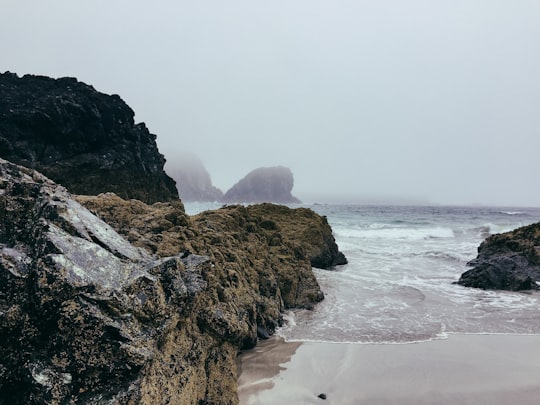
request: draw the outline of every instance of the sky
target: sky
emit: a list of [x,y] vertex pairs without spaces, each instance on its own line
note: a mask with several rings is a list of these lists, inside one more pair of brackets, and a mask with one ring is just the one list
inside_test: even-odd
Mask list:
[[272,0],[199,0],[195,1],[85,0],[0,0],[0,72],[75,77],[107,94],[119,94],[135,112],[136,121],[146,123],[171,167],[182,152],[193,152],[203,161],[215,185],[225,191],[256,167],[284,165],[291,169],[295,178],[294,195],[309,202],[401,202],[463,205],[540,206],[540,18],[540,0]]

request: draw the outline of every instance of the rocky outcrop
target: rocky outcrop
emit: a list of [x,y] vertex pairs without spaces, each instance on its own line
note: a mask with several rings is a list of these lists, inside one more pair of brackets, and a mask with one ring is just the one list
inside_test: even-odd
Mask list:
[[211,177],[201,160],[194,155],[185,153],[175,157],[167,162],[166,169],[168,173],[176,182],[179,194],[182,200],[186,202],[210,202],[219,201],[223,196],[223,192],[212,185]]
[[0,75],[0,157],[18,164],[35,169],[68,188],[71,192],[81,194],[95,194],[111,191],[125,198],[135,198],[145,202],[166,201],[179,198],[174,181],[163,172],[165,160],[157,148],[155,135],[151,134],[143,123],[134,124],[134,112],[116,95],[111,96],[98,92],[92,87],[71,78],[52,79],[47,77],[27,75],[20,77],[9,72]]
[[467,264],[474,267],[461,275],[458,284],[465,286],[488,289],[514,290],[512,291],[539,289],[537,282],[540,282],[540,222],[528,226],[522,227],[510,232],[490,236],[478,247],[478,257]]
[[[78,196],[76,202],[66,190],[34,171],[0,160],[0,399],[9,404],[73,403],[164,404],[237,404],[235,357],[240,349],[254,346],[258,337],[271,333],[281,321],[281,313],[285,308],[300,307],[309,308],[324,297],[311,271],[309,242],[297,241],[274,216],[273,206],[255,207],[234,206],[187,217],[179,201],[147,205],[137,200],[123,200],[111,193],[95,196]],[[316,227],[325,221],[309,223],[303,211],[289,210],[290,222]]]
[[267,167],[255,169],[247,175],[226,192],[222,199],[222,202],[229,203],[253,203],[270,202],[283,204],[292,203],[300,203],[300,201],[291,194],[294,183],[292,172],[286,167],[279,166],[275,167]]
[[338,265],[342,265],[347,264],[347,260],[343,254],[339,250],[326,217],[316,214],[313,210],[305,208],[292,209],[284,206],[265,203],[264,204],[249,206],[248,209],[251,214],[264,218],[263,226],[269,229],[273,229],[278,230],[289,243],[298,244],[309,259],[312,266],[324,269],[330,269]]

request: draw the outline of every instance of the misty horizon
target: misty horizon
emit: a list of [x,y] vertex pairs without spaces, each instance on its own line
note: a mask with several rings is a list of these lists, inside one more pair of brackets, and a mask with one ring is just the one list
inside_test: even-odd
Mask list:
[[[488,204],[477,202],[472,202],[468,204],[451,204],[432,201],[427,198],[420,196],[405,197],[397,195],[364,195],[360,193],[356,194],[352,192],[346,192],[329,195],[322,192],[308,192],[301,194],[297,194],[294,186],[291,193],[305,204],[347,204],[370,205],[400,205],[423,206],[463,206],[510,207],[521,207],[526,208],[532,206],[522,205]],[[200,164],[205,165],[195,154],[189,153],[182,153],[181,169],[189,171],[189,165],[191,162],[198,171]],[[242,175],[230,185],[222,188],[213,181],[212,173],[207,172],[211,180],[212,186],[217,187],[221,192],[225,193],[247,175],[248,173]],[[165,166],[165,171],[170,175],[180,167],[175,167],[168,161]],[[253,168],[251,171],[258,168]],[[180,199],[182,197],[180,192]]]
[[118,94],[135,112],[137,122],[145,122],[171,165],[181,152],[192,152],[202,160],[215,186],[225,191],[255,167],[286,166],[294,173],[293,194],[305,202],[387,202],[398,201],[450,205],[540,206],[540,189],[535,186],[540,169],[540,41],[540,2],[529,0],[512,3],[500,0],[445,1],[316,1],[300,0],[262,4],[241,0],[197,3],[165,1],[154,5],[144,1],[80,2],[53,0],[41,3],[8,2],[0,16],[0,33],[3,37],[1,71],[57,77],[72,76],[107,94]]

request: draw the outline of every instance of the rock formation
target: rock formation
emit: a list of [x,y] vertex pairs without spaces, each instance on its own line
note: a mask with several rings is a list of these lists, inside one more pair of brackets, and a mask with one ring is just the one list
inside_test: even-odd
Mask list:
[[270,202],[283,204],[292,203],[300,203],[300,201],[291,194],[294,183],[292,172],[287,167],[278,166],[276,167],[267,167],[255,169],[247,175],[226,192],[221,201],[227,203],[251,203]]
[[458,284],[465,286],[487,289],[518,290],[539,289],[537,282],[540,282],[540,222],[528,226],[522,227],[510,232],[490,236],[478,247],[478,257],[467,264],[474,267],[461,275]]
[[[73,403],[160,404],[237,404],[235,357],[240,349],[252,347],[259,336],[270,334],[281,321],[281,310],[294,307],[311,308],[323,295],[312,272],[310,263],[338,252],[326,221],[308,210],[292,210],[270,205],[248,207],[234,206],[187,217],[179,200],[148,205],[136,200],[124,200],[111,193],[94,196],[77,196],[77,201],[64,189],[35,171],[0,160],[0,399],[7,404]],[[308,235],[299,241],[298,235]]]
[[168,160],[166,167],[166,171],[176,182],[180,198],[185,202],[211,202],[218,201],[223,197],[223,192],[212,185],[211,177],[200,159],[193,155],[185,153]]
[[164,158],[158,151],[154,135],[150,134],[144,123],[134,124],[134,112],[116,95],[109,96],[97,91],[92,87],[71,78],[52,79],[47,77],[27,75],[21,78],[8,72],[0,75],[0,157],[15,163],[38,170],[56,182],[65,186],[73,193],[84,194],[97,194],[103,192],[114,192],[124,198],[135,198],[145,202],[166,201],[179,197],[173,180],[163,172]]

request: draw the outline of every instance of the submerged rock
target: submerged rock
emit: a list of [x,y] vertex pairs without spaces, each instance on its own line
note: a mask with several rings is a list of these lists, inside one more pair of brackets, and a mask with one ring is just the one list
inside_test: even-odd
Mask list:
[[294,240],[298,236],[280,222],[288,215],[291,223],[316,228],[326,221],[308,220],[305,212],[268,205],[250,207],[234,206],[187,217],[179,200],[148,205],[136,200],[124,200],[111,193],[94,196],[78,196],[77,201],[63,188],[35,171],[0,160],[0,398],[7,403],[219,404],[237,404],[235,357],[240,349],[255,346],[258,335],[271,334],[279,323],[283,309],[297,307],[310,308],[324,297],[311,270],[309,242]]
[[467,264],[473,268],[463,273],[457,283],[464,286],[488,289],[513,290],[513,291],[539,289],[538,282],[540,282],[540,222],[528,226],[522,227],[510,232],[490,236],[478,247],[478,257]]
[[278,166],[276,167],[267,167],[255,169],[247,175],[226,192],[221,201],[227,203],[253,203],[270,202],[283,204],[292,203],[301,203],[298,199],[290,194],[294,184],[292,172],[287,167]]
[[21,77],[8,72],[0,75],[0,157],[15,163],[38,170],[73,193],[84,194],[96,194],[104,192],[114,192],[124,198],[135,198],[145,202],[166,201],[179,198],[174,182],[163,170],[165,159],[157,150],[156,136],[150,133],[144,123],[134,124],[134,113],[119,96],[100,93],[90,86],[71,78],[54,79],[42,76],[25,75]]

